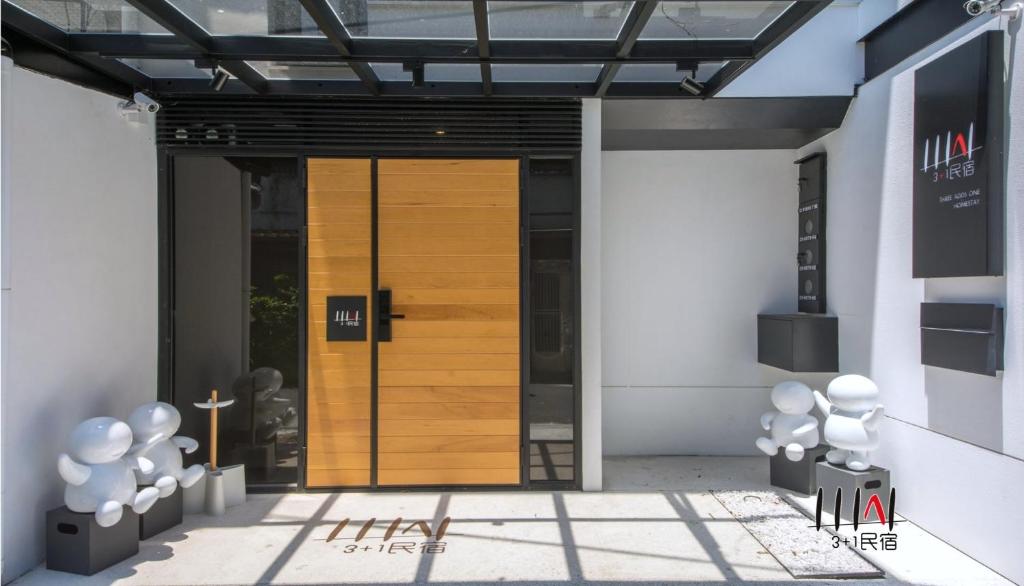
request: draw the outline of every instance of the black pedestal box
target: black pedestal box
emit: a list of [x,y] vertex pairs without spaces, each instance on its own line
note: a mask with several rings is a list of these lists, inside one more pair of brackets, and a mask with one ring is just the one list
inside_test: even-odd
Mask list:
[[[842,466],[833,465],[826,462],[821,462],[817,465],[817,481],[823,492],[823,510],[835,516],[838,504],[840,518],[851,522],[855,517],[859,517],[860,522],[880,522],[877,507],[867,505],[873,495],[877,495],[883,512],[887,520],[894,513],[892,509],[890,491],[891,486],[889,470],[874,466],[864,471],[854,471]],[[841,490],[841,499],[838,503],[836,498],[837,488]],[[859,503],[855,493],[860,490]]]
[[159,498],[155,504],[145,513],[139,516],[139,540],[145,540],[181,523],[183,519],[183,489],[179,486],[172,495],[164,498]]
[[46,512],[46,532],[47,546],[46,565],[48,569],[84,575],[92,575],[138,553],[139,549],[139,516],[128,507],[124,507],[123,515],[119,522],[111,527],[102,527],[97,524],[93,513],[74,513],[65,506]]
[[770,458],[770,483],[774,486],[791,490],[803,494],[810,495],[816,493],[818,486],[816,474],[816,464],[825,460],[825,455],[831,447],[823,443],[813,448],[806,449],[803,459],[794,463],[786,457],[784,449],[780,448],[779,452]]
[[817,314],[758,314],[758,362],[793,372],[838,372],[838,321],[836,317]]

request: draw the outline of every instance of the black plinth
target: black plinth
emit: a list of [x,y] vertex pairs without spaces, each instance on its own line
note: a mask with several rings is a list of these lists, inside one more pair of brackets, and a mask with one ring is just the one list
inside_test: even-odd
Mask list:
[[825,460],[825,455],[830,448],[826,445],[821,444],[813,448],[806,449],[804,456],[800,461],[794,462],[787,458],[782,447],[775,456],[770,458],[770,483],[774,486],[809,495],[816,493],[818,487],[816,473],[816,463]]
[[[857,515],[861,523],[879,521],[877,506],[867,507],[872,495],[877,495],[884,514],[887,518],[890,514],[890,470],[873,466],[864,471],[854,471],[842,466],[833,465],[826,462],[821,462],[817,465],[817,481],[823,492],[823,510],[835,516],[837,506],[836,497],[837,489],[841,489],[841,497],[839,517],[850,522]],[[854,508],[857,490],[861,491],[857,510]],[[864,516],[865,508],[868,514]]]
[[139,516],[139,539],[144,540],[156,535],[181,523],[183,519],[183,495],[182,490],[179,486],[172,495],[164,498],[159,498],[155,504],[145,513]]
[[139,516],[128,507],[124,507],[122,519],[112,527],[102,527],[97,524],[93,513],[73,513],[66,506],[47,511],[46,520],[47,555],[46,564],[48,569],[84,575],[92,575],[138,553],[139,549]]
[[256,445],[240,444],[235,447],[230,461],[243,464],[248,468],[255,470],[264,470],[269,476],[276,468],[278,460],[276,450],[277,442],[275,433],[270,441],[254,444]]

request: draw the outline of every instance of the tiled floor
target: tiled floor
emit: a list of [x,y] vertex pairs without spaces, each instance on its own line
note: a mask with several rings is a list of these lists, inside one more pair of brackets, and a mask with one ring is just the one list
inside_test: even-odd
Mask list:
[[[17,584],[195,584],[480,583],[551,584],[588,582],[790,584],[793,579],[707,490],[712,489],[766,489],[767,468],[764,458],[614,458],[606,461],[606,492],[439,492],[258,495],[221,517],[189,516],[184,524],[144,543],[139,555],[87,579],[37,568]],[[872,583],[957,584],[1010,584],[1005,579],[907,522],[897,525],[901,549],[872,557],[890,576]],[[436,532],[443,518],[450,517],[443,552],[424,553],[423,528]],[[359,541],[356,537],[369,518],[377,521]],[[394,535],[385,542],[384,535],[399,516]],[[328,538],[344,519],[350,520],[329,542]]]

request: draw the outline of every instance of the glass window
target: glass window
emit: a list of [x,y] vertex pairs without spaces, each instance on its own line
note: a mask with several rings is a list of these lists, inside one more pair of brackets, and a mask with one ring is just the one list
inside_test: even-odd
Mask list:
[[547,481],[570,481],[574,479],[576,402],[578,397],[574,374],[576,323],[575,311],[576,287],[574,263],[574,182],[572,162],[568,160],[543,160],[531,159],[528,182],[530,243],[529,254],[529,372],[527,401],[530,456],[529,478],[531,483]]
[[[300,237],[304,214],[304,192],[295,158],[176,156],[174,164],[174,402],[182,415],[181,433],[209,445],[209,412],[196,409],[192,403],[206,400],[211,389],[230,390],[236,402],[220,412],[219,457],[222,465],[245,464],[248,483],[292,484],[297,482],[299,437],[299,287]],[[189,464],[205,456],[204,450],[185,457]]]
[[144,59],[124,58],[119,61],[153,78],[190,78],[207,79],[211,77],[211,70],[196,68],[193,61],[189,60],[155,59]]
[[581,2],[567,2],[489,1],[488,5],[490,38],[498,39],[615,39],[627,15],[632,2],[613,2],[603,1]]
[[122,0],[12,0],[13,4],[50,23],[68,32],[99,33],[144,33],[169,34],[168,31]]
[[322,34],[312,18],[305,11],[298,0],[171,0],[176,7],[211,34],[216,35],[298,35],[314,36]]
[[[656,63],[649,64],[645,63],[634,63],[632,64],[624,64],[619,70],[614,79],[615,82],[671,82],[678,83],[683,77],[691,72],[677,71],[675,63],[668,64]],[[719,62],[702,63],[698,66],[696,81],[705,82],[713,76],[725,63]]]
[[[451,63],[424,63],[424,74],[426,82],[481,82],[480,64],[475,63],[469,64]],[[407,82],[412,83],[412,72],[404,71],[402,63],[371,63],[372,68],[381,81],[392,82]]]
[[401,0],[332,0],[332,4],[352,37],[432,38],[475,39],[475,25],[472,1],[432,1],[428,2]]
[[596,80],[602,68],[601,64],[493,64],[492,69],[493,80],[497,82],[565,82],[590,83]]
[[481,82],[481,76],[480,65],[475,63],[471,64],[437,63],[425,64],[425,76],[427,81],[450,82]]
[[786,1],[668,1],[659,3],[650,20],[640,35],[640,39],[656,39],[669,40],[692,39],[753,39],[766,27],[782,14],[793,3]]
[[[371,67],[377,75],[380,80],[388,82],[393,81],[405,81],[412,82],[412,72],[403,71],[403,63],[370,63]],[[424,74],[430,68],[430,64],[426,64]]]
[[358,76],[354,73],[348,64],[336,62],[294,62],[272,61],[249,61],[248,63],[261,74],[268,79],[286,79],[291,80],[300,79],[323,80],[359,80]]

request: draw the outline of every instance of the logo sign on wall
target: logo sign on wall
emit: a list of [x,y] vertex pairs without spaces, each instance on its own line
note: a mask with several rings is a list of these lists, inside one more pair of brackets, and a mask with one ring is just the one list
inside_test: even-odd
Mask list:
[[913,258],[914,278],[1001,275],[1003,271],[1003,32],[997,31],[983,34],[917,70],[915,74]]
[[367,337],[367,298],[363,296],[332,296],[327,298],[327,341],[365,341]]

